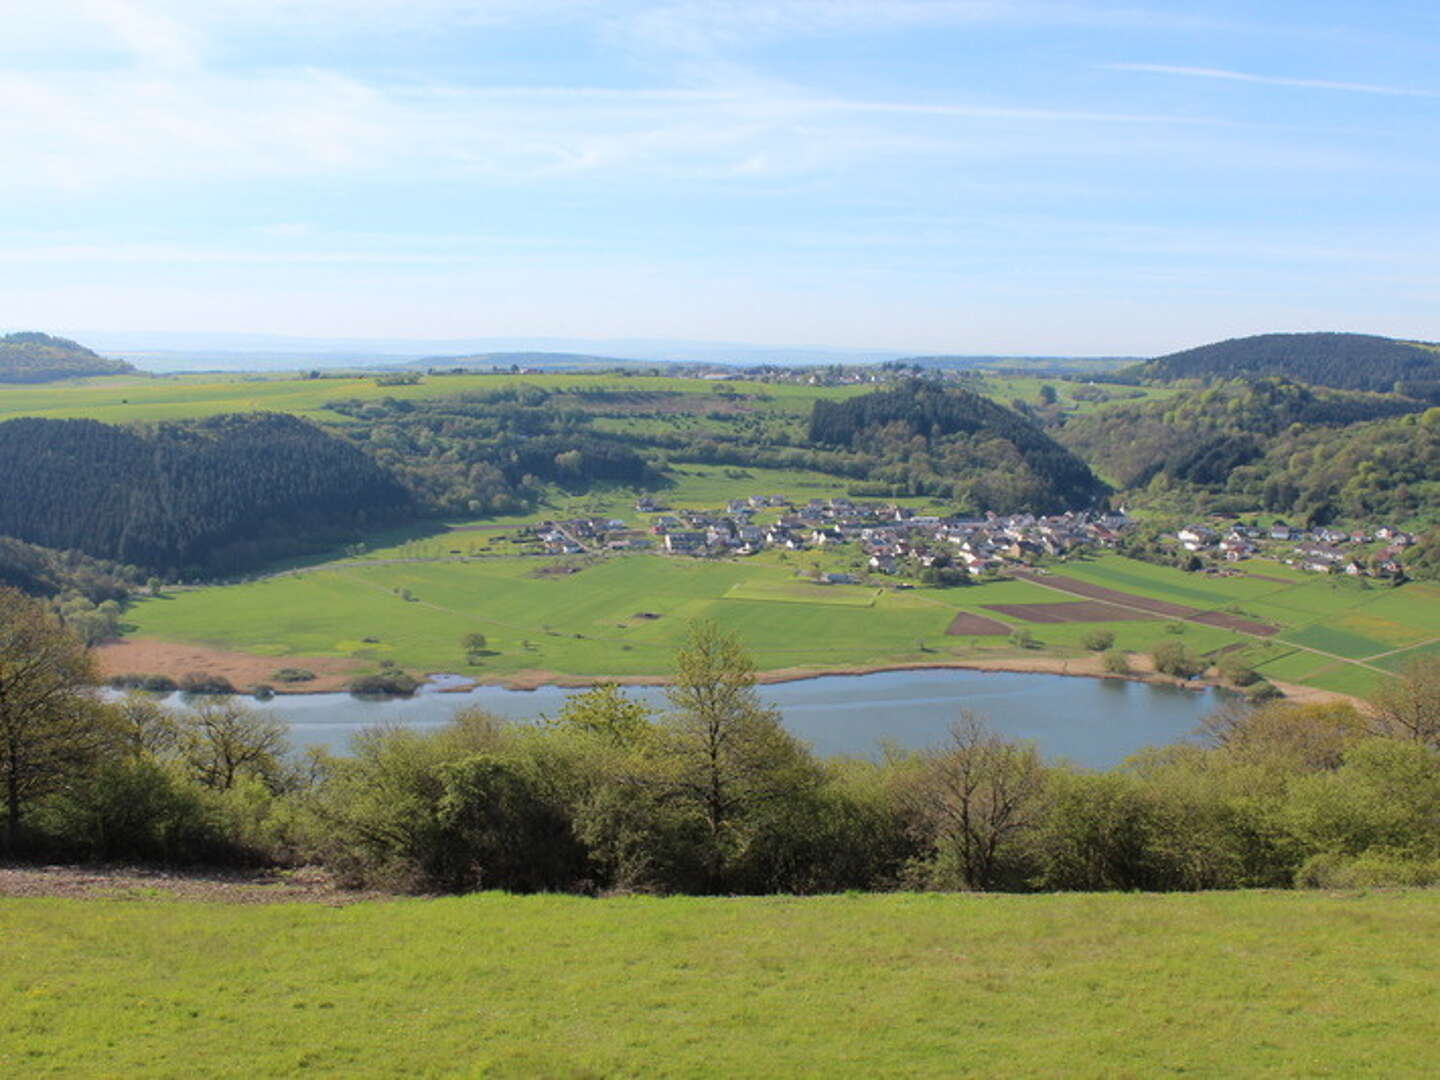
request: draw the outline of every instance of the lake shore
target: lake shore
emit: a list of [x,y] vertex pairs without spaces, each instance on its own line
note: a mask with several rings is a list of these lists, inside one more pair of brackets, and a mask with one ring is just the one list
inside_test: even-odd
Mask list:
[[[191,671],[226,677],[238,688],[247,689],[260,684],[272,685],[278,694],[302,695],[344,692],[349,680],[364,671],[361,661],[335,657],[268,657],[199,645],[144,639],[126,639],[102,644],[94,650],[103,678],[130,673],[162,674],[178,679]],[[949,657],[849,665],[800,665],[757,671],[757,682],[764,685],[840,676],[862,676],[887,672],[959,669],[1131,681],[1198,690],[1225,686],[1221,681],[1208,679],[1183,680],[1156,672],[1148,655],[1129,653],[1129,674],[1105,672],[1099,653],[1072,657],[1036,655]],[[671,680],[668,675],[580,675],[537,668],[503,674],[451,676],[455,681],[436,692],[461,693],[478,686],[498,686],[508,690],[529,691],[549,686],[580,690],[607,682],[625,686],[664,686]],[[1275,683],[1288,699],[1304,703],[1349,703],[1364,708],[1366,703],[1350,695],[1292,684]],[[273,685],[273,672],[282,667],[304,668],[315,673],[315,679],[303,683]]]

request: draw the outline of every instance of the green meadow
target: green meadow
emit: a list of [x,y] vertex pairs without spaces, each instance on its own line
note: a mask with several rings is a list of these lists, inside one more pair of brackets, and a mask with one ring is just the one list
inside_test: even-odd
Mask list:
[[1440,959],[1420,943],[1440,938],[1440,892],[1337,894],[1276,892],[1034,896],[911,894],[754,899],[513,897],[487,893],[452,899],[367,902],[345,907],[203,903],[119,896],[108,900],[0,899],[0,1073],[11,1076],[726,1076],[1353,1076],[1422,1077],[1440,1071]]
[[[1313,577],[1286,584],[1268,579],[1204,577],[1113,556],[1070,560],[1055,571],[1128,592],[1269,621],[1282,631],[1269,640],[1192,622],[1161,620],[1040,624],[991,610],[993,605],[1046,604],[1077,599],[1034,582],[1003,580],[957,588],[899,587],[893,578],[872,577],[858,585],[822,585],[808,579],[818,572],[864,572],[857,547],[800,552],[768,551],[748,559],[714,560],[643,553],[561,559],[515,555],[513,531],[463,531],[399,544],[352,559],[248,583],[182,590],[138,602],[127,615],[135,635],[281,657],[328,656],[499,680],[527,670],[579,676],[663,674],[691,619],[707,618],[741,634],[763,670],[1048,656],[1061,660],[1083,656],[1085,636],[1101,626],[1114,633],[1118,649],[1142,653],[1176,638],[1199,655],[1237,647],[1268,678],[1364,696],[1410,655],[1434,647],[1434,602],[1440,591],[1424,585],[1374,589]],[[975,613],[1031,635],[1024,648],[1005,635],[950,636],[946,630],[958,612]],[[486,655],[467,658],[460,639],[476,631],[487,636]]]

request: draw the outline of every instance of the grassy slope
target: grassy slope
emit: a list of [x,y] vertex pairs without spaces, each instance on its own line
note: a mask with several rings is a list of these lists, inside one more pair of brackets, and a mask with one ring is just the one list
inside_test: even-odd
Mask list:
[[351,906],[251,906],[149,901],[0,900],[0,1074],[17,1075],[289,1076],[303,1070],[322,1075],[876,1075],[1147,1076],[1187,1072],[1203,1075],[1434,1075],[1440,1064],[1433,1019],[1440,1014],[1440,967],[1433,949],[1415,947],[1440,937],[1440,892],[1346,896],[1270,893],[1013,897],[893,895],[764,900],[511,898],[496,895]]

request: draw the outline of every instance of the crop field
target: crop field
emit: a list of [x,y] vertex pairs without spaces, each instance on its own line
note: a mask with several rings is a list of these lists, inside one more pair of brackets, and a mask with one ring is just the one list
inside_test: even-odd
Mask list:
[[804,581],[753,580],[733,584],[724,595],[725,599],[861,607],[873,607],[882,594],[879,589],[848,585],[825,585]]
[[1440,892],[1410,891],[1342,895],[1274,892],[1017,896],[914,894],[757,899],[510,897],[495,894],[350,905],[233,904],[119,896],[106,900],[0,899],[0,1073],[16,1076],[567,1076],[915,1076],[995,1074],[1014,1076],[1428,1076],[1440,1069],[1433,1019],[1440,1014],[1440,972],[1434,951],[1415,944],[1440,938]]

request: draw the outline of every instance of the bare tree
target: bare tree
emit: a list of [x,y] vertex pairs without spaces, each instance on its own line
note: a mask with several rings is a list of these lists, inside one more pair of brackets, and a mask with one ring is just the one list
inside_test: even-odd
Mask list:
[[1405,667],[1399,679],[1386,682],[1373,696],[1372,702],[1375,708],[1375,720],[1380,734],[1415,741],[1434,748],[1440,748],[1440,658],[1418,656]]
[[965,711],[951,728],[949,746],[926,754],[924,764],[909,789],[909,803],[925,840],[935,846],[937,855],[953,857],[957,872],[964,887],[980,890],[999,885],[1006,848],[1037,822],[1046,775],[1033,745],[1009,742],[991,732],[980,717]]
[[12,852],[18,839],[24,812],[30,803],[56,790],[95,759],[111,739],[103,710],[94,697],[95,667],[83,642],[51,617],[37,602],[15,589],[0,586],[0,783],[4,790],[6,818],[5,849]]
[[253,775],[274,788],[281,783],[282,759],[289,749],[284,723],[267,713],[257,712],[230,697],[197,705],[182,720],[180,743],[182,757],[202,784],[221,790],[229,790],[243,774]]

